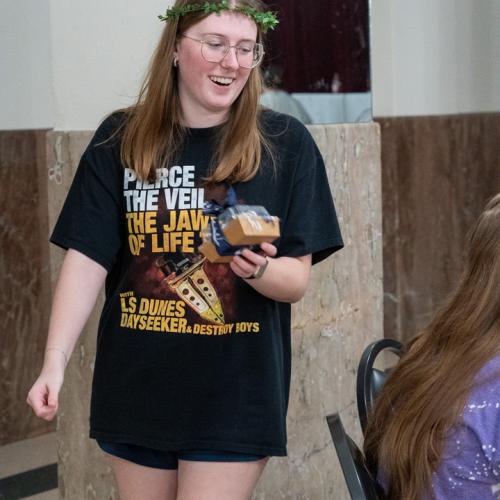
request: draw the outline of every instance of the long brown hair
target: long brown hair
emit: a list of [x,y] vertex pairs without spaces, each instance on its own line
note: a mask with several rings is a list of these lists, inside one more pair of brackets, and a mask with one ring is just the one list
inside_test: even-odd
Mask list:
[[[136,171],[139,177],[143,179],[155,177],[157,168],[165,163],[173,160],[181,147],[185,130],[181,124],[182,113],[177,84],[177,70],[173,66],[174,51],[179,35],[209,15],[202,12],[194,12],[167,22],[153,56],[136,104],[126,109],[121,149],[121,160],[124,165]],[[262,79],[260,67],[256,67],[251,72],[248,80],[240,95],[231,107],[228,120],[222,127],[211,176],[206,180],[211,183],[247,181],[256,175],[261,161],[262,146],[271,154],[271,148],[263,133],[259,119],[259,99],[262,88]],[[235,5],[248,6],[263,11],[264,7],[260,0],[234,0]],[[177,0],[174,6],[179,7],[198,2],[197,0]],[[258,25],[258,41],[262,43],[263,33]]]
[[433,473],[439,464],[448,433],[461,417],[468,395],[473,387],[475,376],[484,364],[500,352],[500,192],[488,204],[470,234],[466,256],[465,268],[455,289],[427,327],[413,340],[384,387],[368,423],[364,448],[369,463],[378,465],[386,480],[389,488],[388,496],[390,500],[417,500],[430,491]]

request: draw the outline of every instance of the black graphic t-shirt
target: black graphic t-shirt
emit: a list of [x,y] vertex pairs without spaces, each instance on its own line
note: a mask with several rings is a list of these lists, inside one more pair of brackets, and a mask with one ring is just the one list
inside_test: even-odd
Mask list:
[[[177,161],[158,170],[156,181],[140,181],[133,170],[123,168],[120,159],[119,133],[112,136],[122,118],[114,114],[101,125],[84,153],[51,239],[54,244],[83,253],[107,269],[106,298],[99,325],[91,404],[90,436],[104,441],[129,443],[165,450],[219,450],[277,456],[286,455],[286,417],[289,395],[291,364],[290,305],[265,298],[232,272],[228,264],[212,264],[197,251],[201,231],[209,222],[202,210],[205,201],[224,201],[226,186],[209,189],[204,185],[220,128],[189,129]],[[264,206],[270,214],[280,217],[281,237],[275,243],[280,257],[312,254],[315,264],[343,246],[322,157],[309,133],[300,122],[285,115],[265,111],[261,118],[275,157],[274,167],[266,154],[258,175],[248,182],[233,184],[239,203]]]

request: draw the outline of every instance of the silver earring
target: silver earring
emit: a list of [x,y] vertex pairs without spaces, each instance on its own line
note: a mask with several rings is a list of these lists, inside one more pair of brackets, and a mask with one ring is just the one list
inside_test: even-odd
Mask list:
[[173,67],[176,68],[178,67],[178,59],[175,55],[173,61]]

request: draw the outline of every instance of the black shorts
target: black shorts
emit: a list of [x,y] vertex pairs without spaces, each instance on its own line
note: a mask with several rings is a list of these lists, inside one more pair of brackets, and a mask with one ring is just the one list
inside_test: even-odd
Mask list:
[[176,470],[178,467],[178,460],[202,461],[215,462],[244,462],[257,461],[266,457],[265,455],[245,454],[227,451],[199,450],[189,450],[169,451],[159,450],[132,444],[105,442],[107,441],[97,440],[97,443],[101,449],[107,453],[140,465],[155,468],[171,470]]

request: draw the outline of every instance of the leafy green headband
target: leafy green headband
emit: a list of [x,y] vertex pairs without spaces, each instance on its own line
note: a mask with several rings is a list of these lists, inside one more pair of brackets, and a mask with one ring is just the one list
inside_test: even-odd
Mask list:
[[190,4],[180,7],[174,7],[167,9],[166,14],[157,16],[162,21],[167,21],[171,19],[177,20],[185,15],[196,12],[203,12],[207,14],[215,13],[219,15],[221,11],[228,10],[241,13],[251,18],[261,29],[263,33],[270,29],[274,29],[279,22],[275,13],[270,11],[266,12],[261,12],[252,7],[246,6],[230,6],[227,0],[221,0],[217,2],[206,1],[203,3],[196,3]]

